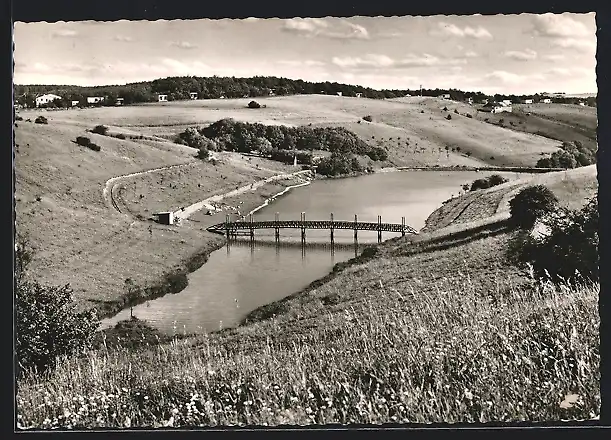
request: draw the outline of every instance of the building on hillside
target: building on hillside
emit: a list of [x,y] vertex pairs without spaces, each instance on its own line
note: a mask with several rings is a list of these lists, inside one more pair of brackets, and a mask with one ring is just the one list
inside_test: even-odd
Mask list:
[[450,99],[450,94],[446,94],[448,93],[440,95],[439,94],[438,98],[445,99]]
[[124,98],[116,98],[115,103],[116,106],[120,106],[123,105],[124,101]]
[[524,99],[523,102],[523,104],[533,104],[533,99]]
[[275,96],[276,92],[275,94],[275,90],[276,89],[272,88],[270,90],[269,88],[268,95],[269,96]]
[[489,100],[485,98],[483,99],[482,99],[480,103],[483,105],[487,105],[489,102]]
[[503,104],[507,106],[511,106],[512,102],[511,100],[503,100],[501,101],[502,103]]
[[72,100],[71,102],[71,106],[74,107],[79,105],[80,101],[78,100]]
[[541,103],[547,104],[551,104],[551,102],[552,102],[550,98],[545,98],[541,100]]
[[337,94],[338,96],[342,96],[342,92],[340,91],[338,91]]
[[196,92],[190,92],[190,99],[193,100],[197,100],[198,98],[198,93]]
[[484,112],[496,113],[507,112],[512,112],[512,107],[502,102],[489,102],[483,106],[480,110]]
[[362,93],[355,93],[355,95],[357,98],[361,98],[362,97]]
[[104,97],[96,96],[92,97],[87,97],[87,103],[90,104],[95,104],[100,103],[104,101]]
[[154,214],[157,218],[157,222],[163,224],[168,225],[172,225],[174,222],[174,213],[170,211],[166,212],[161,212]]
[[44,94],[35,98],[36,106],[37,107],[44,105],[56,100],[62,99],[62,97],[54,94]]
[[321,161],[325,157],[323,154],[317,153],[313,153],[312,156],[312,163],[315,164]]
[[168,100],[168,95],[166,94],[158,94],[158,102],[167,102]]
[[467,99],[467,103],[470,105],[474,104],[473,103],[473,99],[472,97],[468,97]]
[[586,106],[586,103],[584,102],[579,102],[578,104],[581,106]]

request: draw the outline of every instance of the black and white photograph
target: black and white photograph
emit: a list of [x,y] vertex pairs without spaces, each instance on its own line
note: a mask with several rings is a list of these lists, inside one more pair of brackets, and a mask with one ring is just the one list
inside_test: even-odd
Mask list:
[[16,431],[147,430],[225,428],[469,424],[554,423],[599,420],[601,412],[597,74],[597,26],[595,13],[502,14],[128,20],[36,21],[13,23],[14,321]]

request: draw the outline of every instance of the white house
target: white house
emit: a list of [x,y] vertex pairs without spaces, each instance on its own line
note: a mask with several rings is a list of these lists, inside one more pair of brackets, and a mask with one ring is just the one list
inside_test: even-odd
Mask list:
[[56,95],[52,94],[44,94],[35,98],[36,106],[38,107],[40,106],[56,100],[61,99],[61,96]]
[[439,96],[439,98],[446,99],[450,99],[450,94],[443,94]]
[[338,91],[337,94],[338,96],[342,96],[342,92],[340,91]]
[[473,99],[472,97],[468,97],[467,99],[467,103],[471,105],[472,103],[473,105]]
[[525,104],[533,104],[533,99],[526,99],[522,102]]
[[158,102],[167,102],[168,100],[168,95],[164,94],[158,94]]
[[104,101],[104,97],[97,96],[95,97],[87,97],[87,103],[90,104],[96,104],[101,102]]
[[124,101],[124,98],[116,98],[115,103],[116,106],[120,106],[123,105]]
[[507,106],[510,106],[512,104],[511,100],[505,100],[501,101],[502,103],[503,104]]
[[198,98],[198,93],[196,92],[190,92],[190,99],[193,100],[197,100]]
[[73,107],[78,105],[81,102],[78,100],[72,100],[71,102],[71,106]]
[[489,102],[481,108],[481,111],[493,113],[510,112],[512,112],[512,107],[502,102],[498,103],[494,102]]
[[586,103],[584,102],[579,102],[579,105],[582,106],[586,106]]
[[361,98],[362,97],[362,93],[357,93],[355,94],[357,98]]
[[540,101],[543,103],[546,104],[551,104],[551,102],[552,102],[550,98],[546,98]]

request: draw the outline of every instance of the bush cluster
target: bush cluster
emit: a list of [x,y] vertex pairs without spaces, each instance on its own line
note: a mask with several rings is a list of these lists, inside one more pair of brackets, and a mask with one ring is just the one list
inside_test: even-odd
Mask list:
[[317,168],[317,173],[327,176],[337,176],[361,172],[364,170],[356,157],[350,153],[333,152],[330,156],[319,161]]
[[[474,190],[484,189],[499,185],[507,182],[509,180],[499,175],[491,175],[491,176],[473,181],[470,187],[470,191],[476,191]],[[493,159],[495,158],[490,158]]]
[[558,200],[552,191],[544,185],[534,185],[521,190],[510,202],[510,209],[511,219],[514,224],[523,229],[529,229],[533,227],[537,221],[553,211],[557,208]]
[[86,147],[94,151],[100,151],[101,147],[96,144],[91,142],[91,140],[87,137],[81,136],[76,137],[76,142],[78,145]]
[[596,152],[587,148],[579,141],[574,141],[573,143],[567,142],[563,142],[560,150],[555,152],[548,158],[542,158],[537,161],[537,167],[546,168],[561,168],[570,169],[578,167],[590,165],[596,163]]
[[364,116],[362,119],[368,122],[372,122],[373,119],[371,115],[366,115],[368,116]]
[[35,120],[35,123],[40,124],[48,124],[48,121],[46,117],[42,116],[38,116]]
[[253,100],[254,101],[250,101],[248,105],[248,108],[255,109],[261,108],[261,105],[257,102]]
[[235,121],[231,119],[223,119],[200,129],[190,127],[176,137],[176,142],[198,148],[205,146],[208,150],[229,151],[235,151],[243,153],[249,153],[256,152],[269,158],[287,163],[292,163],[296,154],[299,164],[312,164],[312,151],[320,150],[346,154],[366,155],[373,161],[382,161],[388,159],[388,153],[383,148],[369,145],[352,132],[342,127],[319,127],[313,128],[308,126],[294,127],[275,125],[268,126],[257,123],[248,123]]
[[599,217],[598,202],[596,197],[590,200],[581,210],[559,210],[555,214],[550,214],[541,218],[541,224],[546,232],[539,236],[526,233],[522,233],[515,238],[510,249],[510,256],[519,262],[530,264],[536,276],[541,278],[549,276],[553,282],[572,282],[586,280],[599,282],[599,240],[598,233]]
[[34,255],[27,239],[19,237],[17,242],[15,256],[15,267],[16,353],[20,375],[27,370],[44,371],[54,366],[57,357],[76,354],[86,349],[91,348],[94,334],[98,327],[99,322],[94,311],[78,312],[72,297],[73,292],[69,285],[59,286],[46,286],[29,279],[27,268]]
[[91,131],[94,133],[102,135],[107,135],[108,131],[108,127],[104,126],[105,125],[98,125]]

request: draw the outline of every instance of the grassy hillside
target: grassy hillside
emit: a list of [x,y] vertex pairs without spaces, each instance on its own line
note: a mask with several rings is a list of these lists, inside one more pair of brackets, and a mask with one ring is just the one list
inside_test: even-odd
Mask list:
[[[298,95],[294,96],[261,98],[257,100],[266,108],[250,109],[246,106],[251,99],[230,99],[182,101],[136,105],[119,108],[111,107],[94,109],[48,112],[54,120],[71,123],[77,118],[79,124],[92,126],[102,124],[138,131],[146,134],[169,139],[189,126],[208,124],[224,118],[233,118],[240,121],[273,124],[327,126],[343,126],[353,131],[369,144],[387,147],[393,163],[400,166],[445,165],[516,165],[533,166],[540,155],[557,151],[558,143],[542,137],[501,128],[453,113],[454,107],[460,107],[459,112],[464,114],[470,106],[434,98],[405,98],[386,100],[318,95]],[[372,115],[372,124],[362,120],[365,115]],[[458,147],[460,152],[451,152]],[[450,111],[443,111],[444,106]],[[449,114],[453,119],[447,120]]]
[[[215,165],[194,159],[194,149],[167,142],[148,140],[123,140],[85,132],[86,127],[93,128],[94,124],[65,123],[55,115],[68,112],[48,112],[49,125],[21,121],[15,132],[16,203],[17,231],[28,236],[36,251],[31,270],[39,281],[55,284],[71,283],[80,306],[91,307],[117,300],[123,293],[123,282],[128,276],[142,286],[156,284],[165,272],[184,268],[191,256],[209,252],[223,240],[204,231],[211,218],[185,224],[180,230],[148,221],[153,212],[178,208],[262,178],[271,176],[288,168],[279,164],[259,159],[255,163],[229,157]],[[104,199],[103,192],[108,179],[130,173],[184,163],[181,167],[121,180],[110,190],[123,210],[120,214]],[[98,153],[74,143],[77,136],[87,136],[102,148]],[[245,201],[253,208],[263,201],[257,196]]]
[[[598,285],[553,291],[549,286],[541,290],[525,271],[511,265],[503,255],[513,234],[502,221],[492,221],[489,213],[497,210],[507,188],[494,187],[486,200],[487,210],[441,213],[437,224],[430,222],[429,233],[392,240],[349,263],[338,265],[333,273],[298,294],[253,312],[247,325],[217,333],[136,351],[102,350],[80,360],[63,361],[49,377],[30,376],[19,384],[18,403],[21,425],[43,427],[148,426],[257,425],[339,423],[537,421],[596,417],[600,410]],[[578,191],[565,191],[564,178],[594,186],[595,174],[592,168],[548,175],[547,182],[566,203],[578,203],[584,195]],[[454,219],[446,226],[448,216]]]

